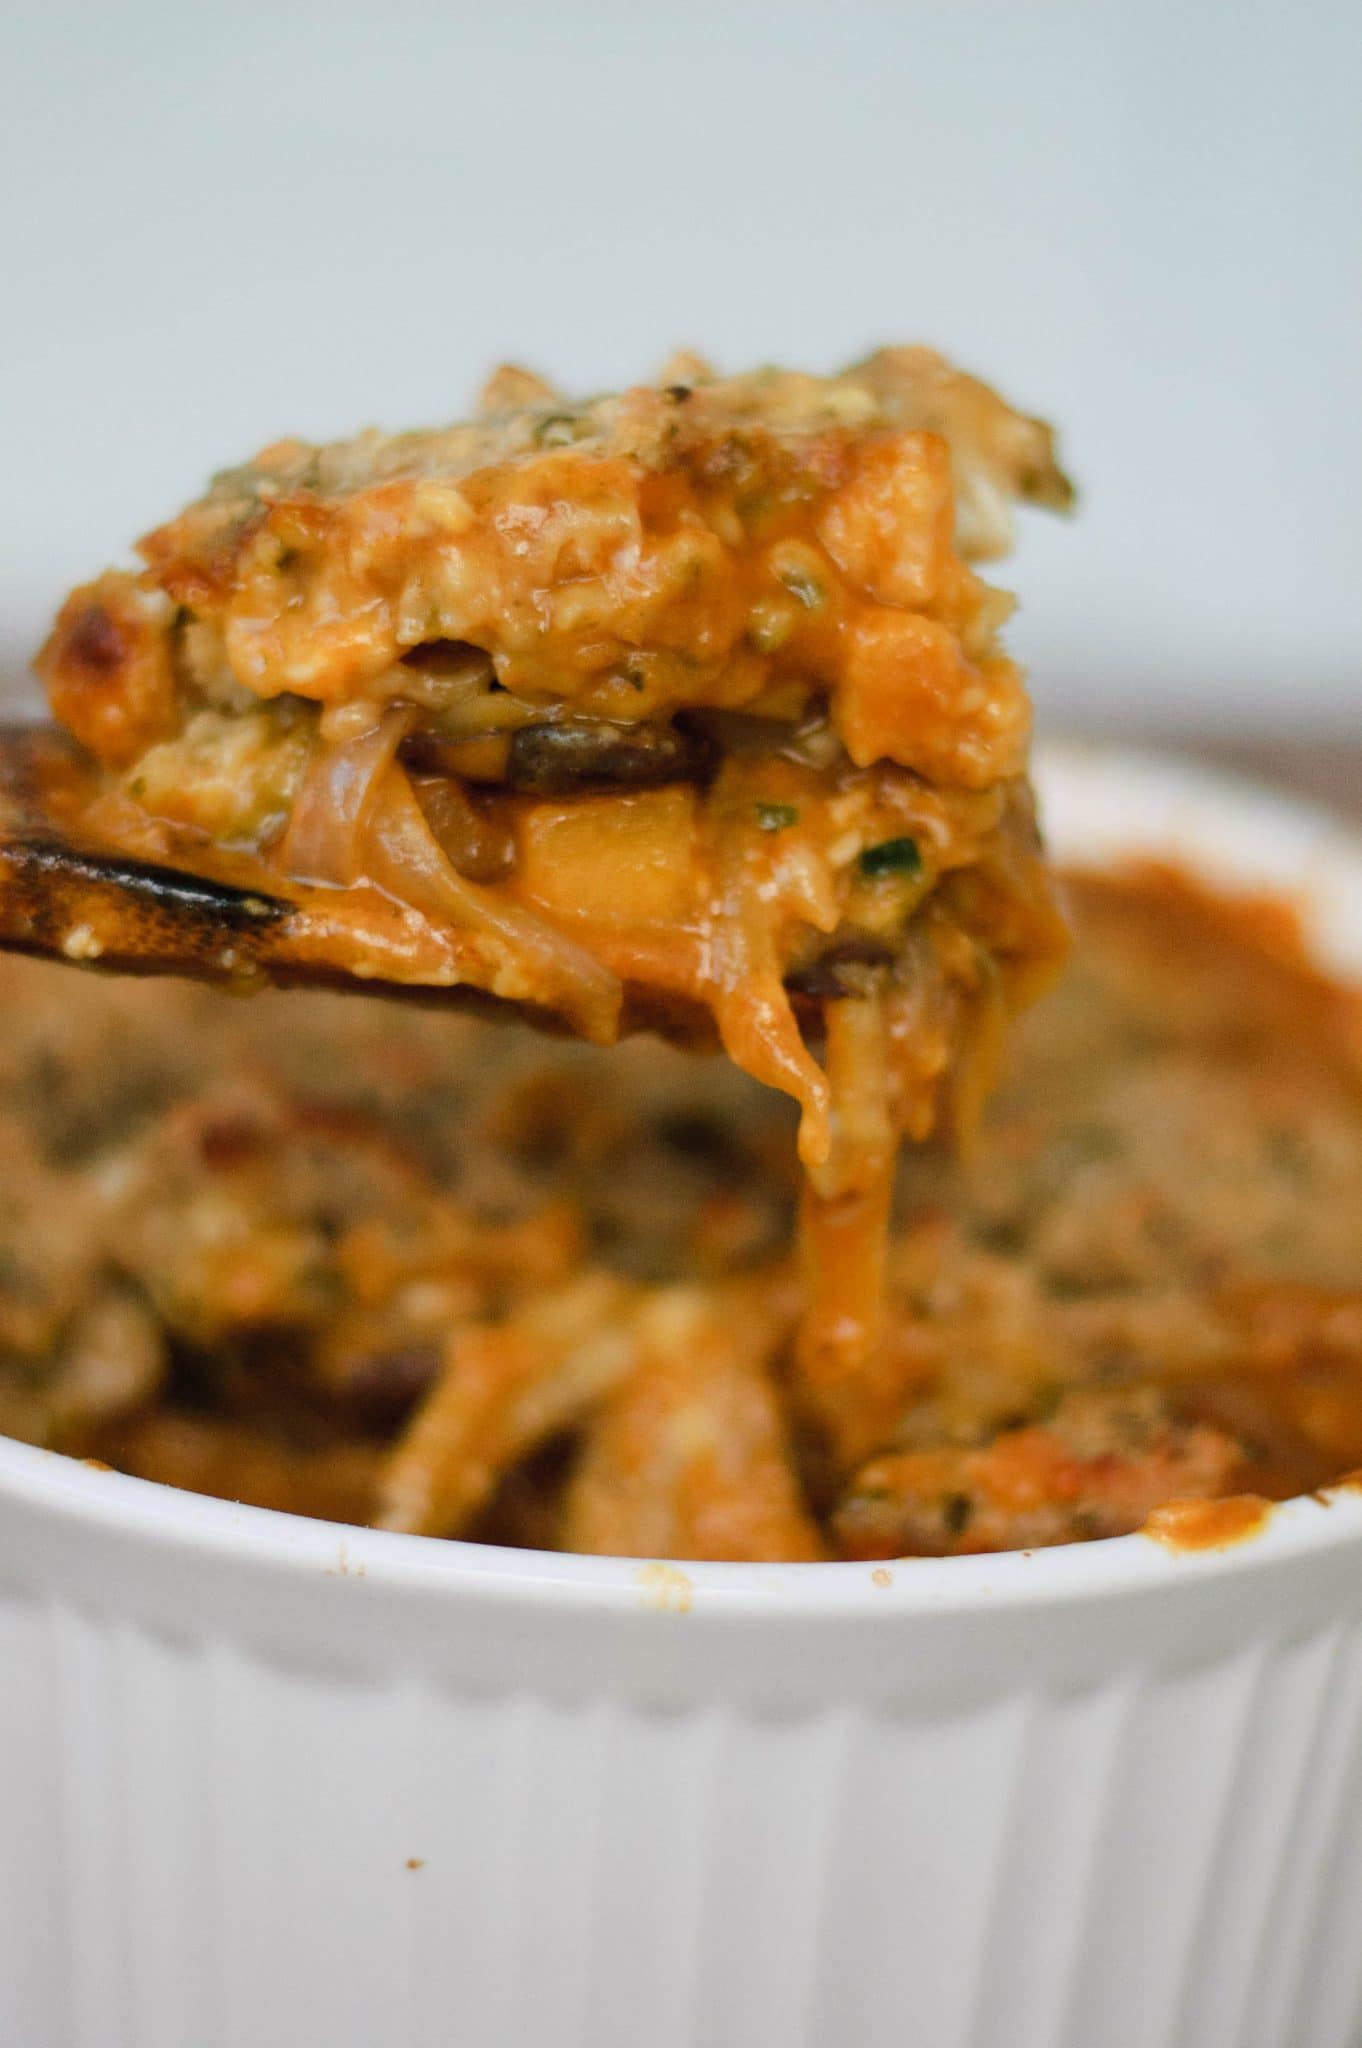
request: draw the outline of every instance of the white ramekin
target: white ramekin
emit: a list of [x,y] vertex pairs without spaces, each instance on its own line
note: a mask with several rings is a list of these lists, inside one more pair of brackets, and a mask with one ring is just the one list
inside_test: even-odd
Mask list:
[[[1175,1556],[1144,1537],[1031,1554],[871,1566],[665,1566],[509,1552],[357,1531],[216,1503],[0,1442],[0,2042],[7,2048],[1084,2048],[1355,2048],[1362,2035],[1362,1495],[1347,1490],[1278,1507],[1260,1534],[1225,1552]],[[1050,834],[1061,856],[1098,862],[1136,851],[1174,855],[1229,885],[1268,885],[1298,898],[1322,957],[1362,974],[1362,844],[1277,796],[1130,754],[1060,750],[1043,764]]]

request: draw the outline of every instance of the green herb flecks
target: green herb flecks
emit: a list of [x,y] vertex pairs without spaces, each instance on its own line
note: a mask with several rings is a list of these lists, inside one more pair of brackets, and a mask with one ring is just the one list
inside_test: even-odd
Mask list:
[[553,413],[538,422],[534,430],[534,438],[537,446],[551,448],[570,446],[579,438],[580,415],[567,413]]
[[889,878],[909,878],[918,875],[922,868],[922,858],[917,842],[909,835],[880,842],[864,849],[859,856],[859,867],[862,877],[871,881]]
[[776,573],[781,585],[807,610],[816,610],[825,602],[827,593],[822,583],[814,573],[799,560],[785,559],[778,563]]
[[758,825],[763,832],[774,833],[794,825],[798,820],[799,813],[795,806],[784,803],[759,803],[754,807]]
[[797,623],[798,615],[787,602],[777,601],[773,603],[760,602],[752,608],[746,635],[748,643],[758,653],[768,655],[777,652],[789,641]]

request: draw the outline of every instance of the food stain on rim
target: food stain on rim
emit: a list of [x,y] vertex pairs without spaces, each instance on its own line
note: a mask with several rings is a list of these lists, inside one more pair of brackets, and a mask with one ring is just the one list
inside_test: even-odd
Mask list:
[[689,1576],[677,1566],[658,1561],[642,1565],[635,1576],[641,1597],[640,1604],[645,1609],[661,1613],[687,1614],[694,1605],[694,1586]]
[[1227,1550],[1259,1534],[1269,1522],[1274,1504],[1260,1495],[1248,1493],[1213,1499],[1173,1499],[1152,1510],[1140,1532],[1176,1554]]

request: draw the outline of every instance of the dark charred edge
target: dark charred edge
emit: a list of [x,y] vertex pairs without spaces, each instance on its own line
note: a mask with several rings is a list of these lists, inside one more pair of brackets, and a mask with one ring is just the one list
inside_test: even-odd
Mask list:
[[73,847],[46,834],[0,843],[0,946],[125,972],[181,972],[217,980],[237,980],[269,972],[269,938],[287,929],[294,914],[289,904],[161,866]]
[[0,946],[125,973],[185,973],[217,980],[236,980],[270,974],[272,949],[298,932],[296,906],[277,897],[87,844],[65,835],[53,797],[77,787],[89,763],[69,738],[49,726],[0,725]]
[[[64,961],[90,971],[140,977],[183,976],[247,989],[267,985],[363,994],[496,1016],[512,1011],[549,1029],[558,1021],[464,984],[449,988],[391,982],[378,977],[362,980],[307,956],[308,914],[289,902],[158,864],[73,847],[50,835],[0,843],[0,949]],[[70,942],[84,931],[96,939],[98,951]]]
[[[183,927],[204,926],[216,933],[252,931],[295,915],[295,907],[287,901],[203,877],[162,864],[80,848],[49,834],[0,843],[0,859],[16,902],[32,916],[36,930],[51,906],[82,898],[92,906],[105,896],[129,906],[138,914],[170,919]],[[6,920],[14,914],[5,906]]]
[[[358,977],[319,958],[321,938],[306,908],[280,897],[66,839],[51,813],[47,795],[66,771],[81,771],[83,756],[63,735],[47,727],[0,727],[0,950],[59,961],[89,971],[138,977],[180,976],[245,991],[266,986],[346,993],[500,1021],[512,1019],[551,1036],[574,1037],[570,1022],[547,1007],[504,999],[470,984],[430,985]],[[714,1039],[713,1021],[704,1007],[629,986],[625,991],[624,1029],[650,1030],[688,1047],[708,1046]]]
[[[78,747],[50,726],[0,725],[0,950],[63,961],[89,971],[140,977],[179,976],[245,990],[266,986],[321,990],[376,998],[496,1020],[514,1019],[550,1036],[576,1037],[569,1021],[548,1008],[502,998],[470,984],[434,985],[357,977],[318,958],[318,933],[306,909],[286,899],[68,840],[53,816],[46,792],[87,764]],[[635,984],[625,985],[621,1035],[649,1031],[687,1050],[710,1051],[719,1044],[713,1018],[705,1004]],[[98,947],[70,943],[84,930]]]

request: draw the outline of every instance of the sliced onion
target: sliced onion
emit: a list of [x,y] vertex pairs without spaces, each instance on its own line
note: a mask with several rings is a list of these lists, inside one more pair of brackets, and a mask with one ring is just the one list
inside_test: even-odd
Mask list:
[[408,707],[392,707],[383,713],[376,724],[355,738],[336,744],[322,744],[313,752],[278,855],[286,872],[300,879],[346,887],[361,878],[364,816],[377,784],[410,727],[415,713]]
[[607,1044],[617,1036],[622,989],[619,979],[579,945],[521,905],[458,874],[434,838],[402,765],[390,759],[364,815],[361,869],[367,880],[436,923],[484,933],[501,943],[508,965],[521,970],[526,998],[562,1012],[586,1038]]
[[903,1392],[885,1356],[888,1240],[898,1142],[893,1116],[888,1036],[883,998],[873,996],[831,1002],[825,1010],[827,1072],[831,1101],[831,1149],[825,1166],[808,1172],[800,1210],[799,1240],[807,1298],[795,1349],[798,1373],[842,1458],[863,1456],[892,1427]]
[[763,1083],[789,1094],[800,1104],[799,1154],[807,1169],[826,1161],[830,1140],[828,1083],[805,1044],[783,981],[784,964],[778,954],[773,927],[775,908],[764,897],[761,877],[750,862],[748,829],[731,816],[722,816],[713,833],[712,850],[715,887],[711,904],[710,937],[713,1012],[723,1047],[734,1063]]

